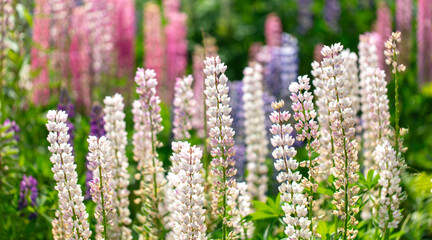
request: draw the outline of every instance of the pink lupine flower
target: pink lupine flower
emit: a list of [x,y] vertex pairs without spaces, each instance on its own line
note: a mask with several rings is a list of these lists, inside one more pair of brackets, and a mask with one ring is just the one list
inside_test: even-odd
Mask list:
[[404,41],[402,43],[400,50],[401,51],[402,63],[407,64],[408,64],[410,54],[411,42],[410,35],[411,37],[412,25],[412,0],[397,0],[396,3],[396,29],[400,31],[404,37]]
[[[165,78],[164,71],[165,61],[164,56],[165,50],[165,46],[163,32],[161,24],[161,18],[160,9],[158,5],[152,2],[148,2],[144,8],[144,37],[145,45],[144,43],[145,54],[144,58],[145,68],[149,69],[153,69],[161,81]],[[160,90],[165,90],[164,86],[160,86]]]
[[50,145],[48,149],[52,154],[50,160],[53,164],[52,170],[54,174],[54,179],[56,182],[55,190],[58,191],[59,205],[60,212],[63,220],[65,238],[70,239],[89,239],[91,235],[86,208],[83,202],[84,198],[82,194],[81,186],[78,183],[78,175],[76,171],[76,166],[71,146],[68,142],[69,139],[68,128],[66,124],[67,118],[66,112],[62,111],[56,111],[52,110],[48,112],[47,117],[48,121],[46,125],[49,132],[47,140],[48,138]]
[[113,2],[115,19],[114,22],[115,25],[113,33],[113,39],[115,47],[117,58],[117,69],[118,75],[123,76],[129,76],[132,72],[134,68],[135,62],[135,0],[110,0]]
[[[418,72],[419,86],[432,81],[432,69],[430,66],[432,65],[432,61],[431,57],[432,53],[432,34],[431,36],[432,28],[432,2],[429,0],[418,0],[417,29],[417,56]],[[386,35],[389,36],[390,32]]]
[[283,29],[282,30],[282,25],[281,20],[278,15],[277,16],[275,13],[271,13],[267,15],[265,25],[265,29],[266,45],[270,47],[280,46],[281,44],[282,37],[281,37]]
[[192,120],[194,129],[196,129],[199,136],[204,137],[204,121],[205,116],[204,87],[204,74],[203,72],[204,64],[203,64],[205,52],[203,47],[199,45],[195,45],[193,56],[193,72],[194,84],[193,89],[195,102],[199,105],[196,110],[195,115]]
[[50,11],[50,7],[49,0],[37,0],[36,3],[34,16],[33,21],[34,28],[33,29],[33,41],[34,43],[31,52],[31,66],[33,71],[38,72],[37,76],[33,79],[34,83],[33,102],[36,104],[47,104],[49,97],[49,81],[48,62],[48,58],[47,51],[49,50],[50,42],[50,21],[49,17]]
[[375,23],[374,30],[374,31],[378,33],[377,41],[376,42],[375,41],[377,50],[378,58],[378,62],[380,69],[382,69],[388,71],[388,68],[385,63],[385,58],[383,53],[384,51],[384,42],[385,42],[392,31],[392,17],[391,12],[387,5],[385,3],[381,2],[377,10],[377,19]]
[[227,86],[228,79],[225,74],[227,66],[222,62],[218,56],[216,57],[208,57],[204,62],[205,67],[204,72],[206,77],[205,82],[206,86],[205,90],[208,122],[211,151],[211,155],[213,159],[211,163],[213,180],[212,203],[212,207],[213,213],[221,217],[224,238],[228,237],[234,237],[235,233],[229,229],[232,217],[231,206],[227,203],[227,198],[231,196],[232,192],[228,191],[229,188],[235,188],[237,182],[233,177],[236,173],[234,157],[235,153],[234,146],[235,142],[233,137],[234,132],[231,126],[232,120],[230,113],[231,111],[228,94],[229,89]]

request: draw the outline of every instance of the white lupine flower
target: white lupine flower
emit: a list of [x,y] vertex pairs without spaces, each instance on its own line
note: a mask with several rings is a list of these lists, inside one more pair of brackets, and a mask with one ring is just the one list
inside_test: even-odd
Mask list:
[[212,162],[211,161],[212,170],[211,176],[213,177],[212,205],[213,213],[214,214],[222,217],[223,230],[223,234],[229,238],[234,238],[234,232],[227,229],[232,226],[231,215],[231,211],[235,210],[233,206],[228,206],[227,200],[232,194],[228,189],[236,187],[236,182],[233,177],[236,173],[234,156],[235,154],[234,145],[235,143],[233,138],[234,132],[231,127],[232,119],[230,115],[231,109],[229,105],[229,100],[228,93],[229,89],[227,86],[228,79],[224,73],[227,67],[221,62],[219,57],[209,57],[204,62],[204,73],[206,77],[205,82],[206,87],[205,91],[206,99],[208,123],[211,150]]
[[402,218],[400,211],[400,204],[402,200],[402,194],[401,181],[400,177],[402,172],[405,167],[403,161],[396,159],[396,152],[388,141],[389,140],[384,140],[382,144],[378,145],[374,153],[375,159],[377,161],[380,173],[380,178],[378,182],[380,186],[380,193],[378,211],[378,216],[379,226],[382,230],[383,234],[388,229],[397,228]]
[[236,205],[238,209],[237,215],[234,217],[233,222],[234,228],[235,230],[242,240],[247,239],[251,239],[253,235],[255,229],[254,225],[252,221],[245,221],[244,218],[249,215],[253,213],[253,211],[251,207],[251,203],[252,197],[248,190],[248,185],[244,182],[239,182],[236,189],[233,191],[236,191]]
[[84,199],[80,185],[77,183],[78,179],[78,175],[76,171],[76,166],[72,152],[72,148],[68,141],[69,139],[68,128],[66,124],[67,117],[67,113],[63,111],[50,110],[47,114],[48,121],[46,125],[49,132],[47,140],[48,138],[50,145],[48,149],[52,154],[50,160],[53,165],[52,169],[56,183],[55,189],[58,193],[60,213],[63,219],[64,233],[64,238],[89,239],[91,235],[89,224],[87,220],[88,216],[85,206],[83,202]]
[[185,140],[190,138],[191,136],[189,132],[192,128],[192,118],[195,114],[197,105],[194,96],[192,88],[193,79],[191,75],[189,75],[182,78],[177,78],[175,86],[175,93],[173,102],[174,112],[173,128],[174,140]]
[[349,239],[354,239],[357,234],[357,230],[353,230],[353,226],[357,224],[357,220],[353,216],[359,212],[356,206],[358,198],[357,194],[359,190],[359,186],[351,185],[358,181],[358,176],[357,172],[359,167],[357,160],[357,142],[355,139],[355,116],[351,106],[351,100],[348,98],[349,94],[344,65],[344,58],[340,53],[344,47],[338,43],[330,47],[324,46],[321,52],[324,58],[321,63],[324,73],[324,77],[328,99],[328,108],[330,112],[329,118],[335,147],[333,156],[334,162],[333,174],[336,178],[334,184],[337,192],[333,195],[334,199],[333,203],[336,207],[334,214],[338,216],[345,222],[342,228],[337,230],[344,236]]
[[243,80],[243,100],[244,104],[243,109],[245,117],[244,128],[245,126],[245,134],[247,169],[248,173],[246,179],[250,194],[255,197],[260,201],[266,202],[266,196],[268,180],[268,168],[265,162],[268,150],[267,147],[268,144],[266,135],[265,114],[263,106],[264,104],[262,96],[263,94],[263,83],[262,68],[260,64],[256,63],[252,63],[250,67],[245,68],[243,72],[244,76]]
[[140,188],[134,192],[138,197],[135,201],[138,205],[140,202],[144,213],[143,215],[138,214],[137,217],[140,223],[146,226],[137,226],[137,230],[144,234],[148,234],[152,237],[158,236],[162,230],[161,221],[164,210],[162,204],[163,195],[162,187],[165,181],[164,170],[156,150],[161,144],[157,138],[157,134],[163,130],[162,121],[160,114],[160,98],[156,94],[157,81],[155,71],[148,69],[146,70],[139,68],[136,73],[135,80],[138,86],[136,91],[141,97],[133,103],[134,126],[135,132],[133,136],[134,152],[134,158],[138,163],[138,172],[135,177],[140,181]]
[[53,239],[56,240],[61,240],[65,239],[65,231],[63,223],[63,218],[59,210],[56,210],[55,212],[55,216],[53,219],[51,223],[52,225],[52,231]]
[[[356,124],[360,124],[360,120],[357,116],[357,114],[360,110],[360,99],[359,70],[357,64],[358,57],[357,57],[356,53],[350,51],[350,50],[346,49],[341,52],[342,57],[344,60],[343,64],[345,69],[346,87],[348,90],[348,97],[351,101],[351,107],[354,113]],[[357,132],[361,132],[361,129],[357,129]]]
[[[301,235],[306,236],[310,236],[312,233],[309,228],[311,222],[304,222],[300,223],[301,216],[306,216],[308,211],[305,206],[308,204],[307,198],[303,192],[304,189],[301,183],[302,176],[297,170],[299,163],[293,158],[296,154],[296,150],[292,146],[295,140],[290,136],[293,130],[292,126],[288,122],[291,116],[288,111],[282,111],[284,104],[283,100],[272,103],[273,112],[271,113],[270,118],[273,124],[270,129],[272,135],[271,142],[274,148],[273,155],[276,161],[274,165],[277,170],[281,171],[276,178],[280,184],[279,189],[281,195],[282,209],[285,214],[283,220],[287,225],[284,232],[289,238],[298,239]],[[294,90],[295,86],[291,88]]]
[[185,142],[174,142],[172,146],[174,152],[171,158],[172,162],[173,162],[172,171],[175,175],[174,190],[171,197],[173,201],[171,206],[173,211],[172,218],[175,219],[173,229],[175,239],[186,240],[193,239],[202,240],[206,239],[205,210],[203,207],[204,203],[204,190],[203,183],[204,179],[201,173],[202,167],[201,161],[202,153],[200,149]]
[[[318,136],[318,125],[315,119],[317,114],[315,111],[313,101],[313,95],[309,91],[311,87],[310,84],[310,80],[306,75],[298,78],[298,82],[294,82],[288,87],[292,94],[290,98],[292,101],[291,107],[294,112],[294,118],[296,122],[295,127],[297,131],[297,140],[302,141],[307,141],[306,148],[308,152],[308,159],[302,162],[301,165],[308,167],[308,178],[304,178],[302,182],[304,187],[308,189],[308,194],[307,198],[308,202],[308,209],[307,211],[305,206],[301,205],[307,212],[297,212],[300,217],[305,216],[308,211],[313,212],[314,198],[313,200],[313,194],[318,190],[318,185],[316,182],[319,170],[317,164],[317,159],[312,157],[319,146]],[[313,223],[313,235],[316,235],[316,217],[311,214],[306,218],[311,223]],[[292,189],[300,194],[304,189]]]
[[129,195],[130,193],[128,189],[129,182],[128,165],[128,159],[126,155],[127,136],[124,110],[123,96],[117,93],[113,97],[107,96],[104,100],[105,107],[104,110],[104,116],[106,136],[111,144],[112,148],[111,156],[113,156],[112,169],[112,173],[113,177],[112,180],[114,192],[113,201],[113,205],[116,210],[117,216],[112,232],[113,231],[112,237],[116,235],[122,239],[132,239],[132,231],[126,226],[131,223],[129,205]]
[[107,231],[108,225],[113,226],[116,211],[113,206],[112,171],[112,150],[109,142],[104,135],[99,139],[94,136],[89,136],[88,140],[89,148],[89,153],[87,157],[88,163],[88,169],[93,172],[93,179],[89,182],[91,196],[96,205],[95,212],[95,217],[97,221],[96,228],[97,239],[107,239],[108,233]]

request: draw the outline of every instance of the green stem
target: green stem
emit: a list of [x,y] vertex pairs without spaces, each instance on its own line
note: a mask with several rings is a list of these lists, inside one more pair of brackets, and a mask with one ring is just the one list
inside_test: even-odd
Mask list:
[[102,168],[103,167],[99,166],[99,171],[100,185],[101,201],[102,207],[103,225],[104,230],[103,233],[104,239],[108,239],[107,236],[107,223],[105,207],[104,201],[105,203],[104,196],[103,183]]

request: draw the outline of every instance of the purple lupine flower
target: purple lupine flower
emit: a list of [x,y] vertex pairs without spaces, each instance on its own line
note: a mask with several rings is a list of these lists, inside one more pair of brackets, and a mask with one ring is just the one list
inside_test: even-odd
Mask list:
[[311,28],[313,24],[312,13],[312,1],[314,0],[298,0],[298,15],[297,20],[299,24],[299,29],[300,33],[304,34],[305,33]]
[[[38,188],[37,190],[38,183],[36,179],[32,176],[31,175],[27,177],[26,175],[23,175],[23,179],[20,183],[20,192],[18,206],[18,210],[24,209],[25,208],[29,205],[28,200],[29,198],[30,200],[30,206],[35,206],[36,204],[36,199],[38,196]],[[31,219],[35,218],[37,216],[36,213],[32,213],[29,217]]]
[[105,124],[103,117],[104,117],[102,106],[98,103],[94,103],[96,104],[93,104],[92,110],[90,114],[91,119],[90,124],[91,129],[90,130],[90,136],[95,136],[99,138],[103,136],[105,136],[106,132],[104,128],[104,124]]
[[246,148],[244,144],[242,143],[238,144],[237,143],[234,147],[235,151],[236,155],[235,153],[234,159],[236,163],[237,172],[235,176],[234,176],[237,180],[238,181],[244,180],[245,176],[246,160]]
[[269,94],[273,96],[278,97],[281,89],[280,76],[280,66],[279,51],[280,51],[279,47],[274,47],[271,51],[271,56],[270,60],[266,66],[264,72],[264,88]]
[[11,121],[10,119],[6,119],[3,124],[4,125],[10,125],[9,129],[5,132],[9,132],[13,131],[14,135],[14,139],[17,141],[21,140],[20,139],[19,135],[17,134],[20,132],[20,128],[16,123],[15,121]]
[[74,133],[75,128],[73,124],[69,119],[70,119],[74,118],[75,114],[75,107],[73,103],[72,103],[69,95],[66,89],[62,89],[60,93],[58,105],[57,107],[59,111],[64,111],[67,113],[68,117],[66,124],[68,128],[68,133],[70,136],[69,141],[69,145],[70,143],[73,147]]
[[332,31],[337,31],[339,28],[338,24],[341,12],[340,0],[327,0],[325,1],[324,12],[324,18],[326,22],[326,23]]
[[432,81],[432,70],[430,67],[432,63],[431,61],[432,49],[432,35],[430,34],[432,30],[432,4],[430,0],[418,0],[418,11],[417,20],[418,24],[417,29],[417,41],[418,43],[417,52],[418,72],[419,86],[422,86],[424,83]]
[[244,120],[243,102],[242,98],[243,96],[243,92],[242,88],[243,84],[242,81],[231,81],[233,82],[228,82],[228,84],[230,91],[229,90],[230,103],[231,109],[232,107],[231,114],[233,119],[232,126],[236,134],[235,135],[235,139],[236,143],[240,144],[244,144],[244,139],[245,135],[244,130]]

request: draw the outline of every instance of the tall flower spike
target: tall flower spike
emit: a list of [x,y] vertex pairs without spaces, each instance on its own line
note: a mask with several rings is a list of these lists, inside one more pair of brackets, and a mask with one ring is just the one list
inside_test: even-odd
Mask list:
[[389,35],[391,34],[392,28],[392,19],[391,12],[387,5],[386,6],[385,2],[380,2],[380,3],[377,9],[377,19],[374,27],[375,31],[378,35],[378,37],[376,43],[375,41],[378,55],[378,62],[380,69],[387,71],[388,69],[385,64],[385,58],[383,54],[384,48],[384,43]]
[[161,188],[164,182],[164,170],[162,166],[162,162],[158,159],[158,154],[156,149],[162,145],[157,138],[157,134],[163,130],[163,126],[161,125],[162,119],[160,115],[160,100],[156,93],[157,80],[156,79],[156,73],[152,70],[148,69],[146,70],[139,68],[136,73],[135,80],[138,86],[136,90],[140,97],[133,104],[134,125],[136,131],[133,136],[134,150],[134,158],[138,163],[138,172],[135,178],[140,181],[140,188],[134,192],[139,197],[135,200],[137,204],[141,203],[143,215],[138,214],[137,218],[143,226],[138,226],[137,230],[153,238],[162,234],[160,204],[163,198]]
[[406,39],[403,42],[401,46],[402,57],[402,61],[405,65],[409,63],[411,46],[411,40],[410,38],[412,30],[412,15],[413,1],[411,0],[396,0],[396,26],[397,30],[401,31],[403,35],[404,35]]
[[113,206],[116,210],[117,215],[116,222],[113,229],[114,235],[120,236],[120,239],[132,239],[132,232],[127,226],[131,224],[129,205],[129,195],[130,193],[128,189],[129,182],[128,165],[128,159],[126,155],[127,136],[124,109],[123,96],[117,93],[112,97],[109,96],[105,97],[104,102],[105,106],[103,110],[105,115],[104,116],[106,136],[111,144],[112,148],[111,156],[113,156],[112,171],[113,179],[112,177],[113,195]]
[[66,239],[66,233],[64,228],[64,224],[63,217],[58,209],[55,212],[55,216],[52,221],[51,223],[52,225],[52,231],[53,239],[56,240],[61,240]]
[[193,93],[192,88],[193,79],[191,75],[189,75],[182,78],[177,78],[175,86],[175,92],[173,104],[174,108],[173,132],[175,140],[188,140],[191,136],[189,132],[192,128],[192,119],[195,114],[196,108],[196,104]]
[[174,223],[173,229],[175,236],[182,240],[197,239],[206,240],[205,209],[203,208],[204,202],[204,190],[203,183],[204,179],[201,173],[202,167],[201,161],[202,153],[200,149],[185,142],[173,142],[172,147],[174,152],[171,158],[173,163],[172,171],[176,176],[178,182],[173,195],[174,204],[173,205],[173,216],[176,220]]
[[318,172],[317,159],[312,157],[319,145],[318,136],[318,125],[315,119],[317,114],[315,111],[313,101],[313,96],[311,92],[309,92],[310,88],[310,80],[306,75],[298,78],[298,83],[296,82],[292,83],[289,88],[292,94],[291,99],[293,102],[291,107],[294,112],[294,118],[296,121],[295,128],[298,132],[297,136],[297,140],[302,141],[307,141],[306,148],[308,152],[308,158],[306,162],[302,162],[299,164],[306,166],[308,169],[308,179],[304,178],[303,183],[304,187],[308,188],[308,218],[311,223],[310,228],[312,235],[316,235],[317,220],[315,215],[313,217],[313,207],[314,203],[313,194],[317,191],[318,187],[316,180],[318,176]]
[[96,203],[95,213],[95,217],[97,221],[96,228],[96,237],[99,239],[108,239],[108,226],[112,226],[114,223],[115,208],[113,206],[112,172],[112,150],[109,142],[104,135],[100,139],[95,136],[89,136],[88,140],[89,148],[89,153],[87,157],[89,170],[93,171],[93,178],[90,183],[92,200]]
[[403,162],[396,157],[396,152],[388,141],[384,139],[384,142],[376,147],[374,154],[376,160],[379,166],[380,176],[378,183],[380,187],[380,193],[378,211],[379,226],[384,236],[389,236],[391,229],[396,229],[402,218],[400,210],[400,204],[403,199],[401,184],[401,179],[400,177],[402,172],[405,167]]
[[220,57],[208,57],[204,62],[205,67],[204,72],[206,77],[205,82],[206,86],[205,90],[208,122],[211,151],[211,155],[213,159],[211,163],[213,180],[212,203],[213,213],[221,217],[222,221],[222,239],[234,238],[235,233],[229,230],[232,226],[231,216],[232,206],[228,206],[227,199],[232,193],[227,189],[236,187],[236,182],[233,177],[236,173],[235,162],[233,158],[235,154],[234,147],[235,142],[233,138],[235,133],[231,127],[232,119],[230,115],[231,109],[229,105],[229,100],[228,93],[229,89],[227,86],[228,79],[225,74],[226,69],[226,65],[220,61]]
[[274,167],[279,173],[276,179],[281,184],[278,188],[281,195],[282,209],[285,214],[283,220],[286,225],[284,231],[287,236],[291,238],[298,239],[300,238],[309,239],[313,233],[308,229],[311,223],[308,219],[307,198],[304,193],[304,188],[301,182],[302,176],[298,170],[299,164],[294,158],[297,152],[292,145],[294,144],[295,140],[291,135],[293,128],[288,122],[291,116],[288,111],[282,111],[285,102],[282,99],[281,101],[272,103],[273,112],[271,113],[270,118],[273,124],[270,129],[272,135],[271,142],[274,148],[272,154],[275,159]]
[[66,238],[85,239],[89,239],[91,235],[89,224],[87,220],[88,216],[83,200],[81,188],[78,183],[78,175],[76,171],[76,166],[72,152],[72,148],[68,141],[69,139],[68,128],[66,124],[67,118],[67,114],[63,111],[58,111],[50,110],[47,115],[48,122],[46,125],[49,132],[47,140],[48,138],[50,145],[48,149],[52,154],[50,160],[53,164],[52,170],[54,174],[54,179],[56,182],[55,190],[58,191],[59,204],[60,212],[62,216],[64,228],[64,235]]
[[246,155],[247,165],[247,170],[248,174],[246,178],[248,189],[251,195],[264,203],[267,197],[266,195],[268,180],[268,168],[265,162],[267,154],[267,148],[268,142],[266,136],[265,114],[263,106],[264,104],[262,95],[263,93],[263,83],[262,68],[260,64],[256,63],[252,63],[249,67],[245,68],[243,72],[243,109],[245,116],[244,126],[245,130]]
[[234,219],[234,227],[236,232],[240,235],[240,239],[243,240],[248,239],[252,239],[255,227],[252,221],[247,221],[243,219],[254,212],[251,206],[252,198],[248,190],[248,185],[244,182],[238,182],[236,192],[237,197],[236,200],[236,204],[238,207],[238,213]]
[[195,112],[195,116],[192,118],[194,129],[196,129],[199,137],[204,137],[204,122],[205,114],[204,84],[205,86],[204,79],[204,75],[203,71],[204,65],[203,66],[204,56],[205,52],[203,47],[199,45],[195,45],[193,55],[193,71],[194,85],[193,89],[195,102],[197,103],[197,107]]
[[418,75],[418,85],[421,86],[432,81],[432,68],[429,67],[432,65],[432,60],[430,56],[432,55],[432,35],[430,34],[432,30],[432,14],[430,14],[432,10],[432,5],[430,0],[418,0],[417,29],[417,35],[416,33],[417,41],[417,53]]
[[336,191],[333,202],[336,208],[333,213],[339,217],[343,221],[342,226],[338,226],[336,234],[336,239],[341,234],[344,239],[354,239],[358,231],[352,228],[358,223],[354,216],[359,210],[356,204],[359,198],[358,194],[359,188],[355,183],[359,180],[357,172],[359,167],[357,160],[357,142],[355,139],[355,127],[354,113],[351,107],[351,101],[348,97],[349,91],[346,81],[346,73],[343,65],[344,60],[341,54],[343,47],[339,42],[330,47],[324,46],[322,54],[324,58],[321,64],[324,71],[325,82],[328,100],[328,107],[330,114],[329,118],[334,142],[335,151],[333,156],[334,162],[333,174],[336,178],[334,184]]

